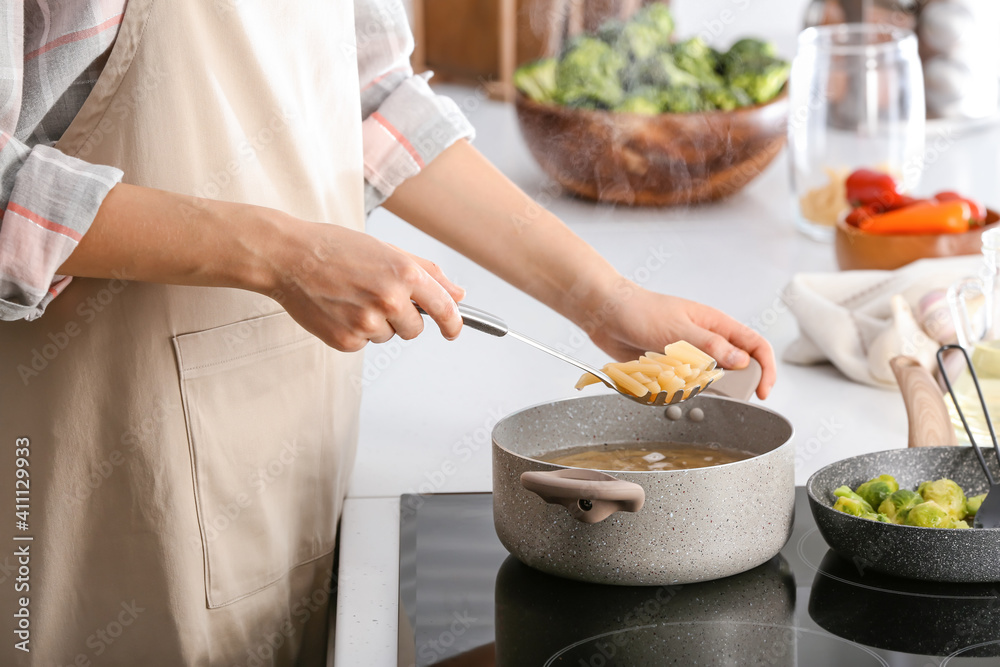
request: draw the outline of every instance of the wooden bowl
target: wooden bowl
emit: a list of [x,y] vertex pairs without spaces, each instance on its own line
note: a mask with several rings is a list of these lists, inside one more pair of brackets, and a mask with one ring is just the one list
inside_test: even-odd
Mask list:
[[520,127],[533,156],[546,173],[567,190],[587,199],[638,205],[675,205],[715,200],[733,194],[761,173],[780,151],[785,141],[788,111],[788,97],[786,90],[769,103],[727,111],[720,111],[650,115],[579,109],[535,102],[518,92],[515,103]]
[[982,245],[981,236],[986,230],[995,228],[1000,218],[1000,214],[988,208],[985,225],[972,228],[967,232],[959,234],[893,235],[867,234],[841,220],[837,223],[835,235],[835,246],[838,265],[841,270],[894,270],[918,259],[962,255],[974,255],[981,252]]

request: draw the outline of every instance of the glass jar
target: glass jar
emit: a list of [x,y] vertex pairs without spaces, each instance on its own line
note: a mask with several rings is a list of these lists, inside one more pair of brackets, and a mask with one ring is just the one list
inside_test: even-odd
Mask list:
[[923,81],[915,34],[907,29],[859,22],[809,28],[801,32],[791,72],[788,135],[792,190],[795,197],[795,219],[800,230],[818,240],[832,240],[836,223],[848,208],[844,183],[849,172],[861,167],[891,174],[904,192],[918,184],[923,166],[925,121]]

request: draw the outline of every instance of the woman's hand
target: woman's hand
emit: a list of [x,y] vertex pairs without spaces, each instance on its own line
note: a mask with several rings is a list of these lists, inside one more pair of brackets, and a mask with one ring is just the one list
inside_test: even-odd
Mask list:
[[120,183],[109,192],[87,234],[59,270],[60,275],[102,278],[123,274],[139,281],[186,285],[234,287],[258,292],[278,300],[296,321],[329,345],[343,351],[356,351],[369,342],[383,342],[396,335],[409,340],[423,331],[424,321],[412,302],[419,304],[436,322],[445,338],[456,338],[463,324],[455,303],[465,292],[448,280],[434,263],[404,252],[366,234],[338,226],[304,221],[276,210],[263,207],[203,199]]
[[423,318],[414,305],[419,304],[438,325],[443,335],[450,340],[458,337],[462,324],[456,302],[464,297],[464,290],[452,283],[434,263],[406,252],[363,233],[332,225],[291,221],[292,241],[283,245],[285,251],[276,255],[272,270],[279,280],[261,292],[273,294],[298,323],[332,347],[347,352],[359,350],[369,342],[384,343],[396,335],[408,341],[423,332]]
[[718,310],[685,299],[658,294],[628,283],[628,289],[618,291],[617,301],[618,307],[602,317],[600,311],[578,323],[590,332],[593,342],[617,360],[623,361],[636,359],[647,350],[659,351],[665,344],[679,340],[686,340],[715,358],[722,368],[737,369],[747,367],[751,355],[762,365],[762,377],[756,393],[760,399],[766,398],[774,384],[776,375],[774,355],[770,345],[761,335]]

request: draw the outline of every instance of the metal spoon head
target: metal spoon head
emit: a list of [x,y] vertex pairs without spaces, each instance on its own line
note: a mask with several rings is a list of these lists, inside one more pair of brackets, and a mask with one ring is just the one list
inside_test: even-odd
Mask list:
[[648,391],[644,396],[636,396],[620,389],[616,386],[612,387],[622,395],[634,401],[646,405],[653,406],[674,405],[691,399],[698,395],[706,389],[715,381],[714,377],[703,385],[697,385],[688,390],[679,390],[674,392],[671,397],[669,403],[666,400],[668,393],[661,391],[654,395]]

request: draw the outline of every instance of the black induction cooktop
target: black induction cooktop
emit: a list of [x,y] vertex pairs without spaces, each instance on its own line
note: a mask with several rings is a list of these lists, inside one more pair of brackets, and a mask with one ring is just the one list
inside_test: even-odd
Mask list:
[[620,587],[579,583],[538,572],[513,559],[499,542],[492,526],[492,494],[405,495],[401,499],[399,666],[404,667],[657,667],[661,665],[809,667],[955,667],[1000,665],[1000,584],[943,584],[905,580],[867,571],[831,552],[816,528],[802,487],[797,489],[794,533],[778,556],[749,572],[712,582],[660,587]]

